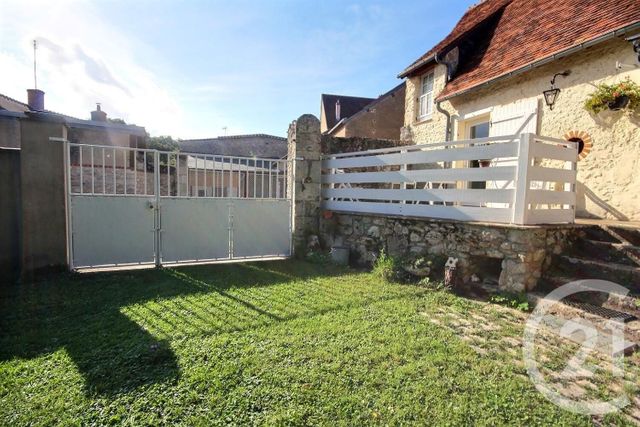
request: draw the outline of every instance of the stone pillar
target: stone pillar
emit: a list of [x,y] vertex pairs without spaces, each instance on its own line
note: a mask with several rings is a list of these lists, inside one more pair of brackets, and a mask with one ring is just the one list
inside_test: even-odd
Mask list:
[[318,235],[319,231],[321,184],[321,142],[320,121],[314,115],[306,114],[291,123],[288,133],[288,158],[292,163],[293,177],[290,176],[288,194],[292,197],[293,209],[293,231],[294,254],[302,257],[305,253],[307,240],[310,235]]

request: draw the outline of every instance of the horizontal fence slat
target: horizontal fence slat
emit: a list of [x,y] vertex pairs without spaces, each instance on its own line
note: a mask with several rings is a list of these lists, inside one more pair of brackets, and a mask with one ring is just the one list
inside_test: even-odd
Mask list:
[[496,208],[465,206],[418,205],[414,204],[390,203],[360,202],[355,202],[333,201],[328,200],[323,202],[323,208],[328,210],[349,212],[368,213],[391,215],[413,216],[464,221],[487,221],[508,223],[511,219],[511,209],[505,208]]
[[323,198],[357,199],[378,200],[391,200],[416,202],[420,201],[482,203],[488,202],[503,203],[511,203],[513,199],[514,189],[456,189],[376,189],[354,188],[344,188],[336,189],[326,188],[322,190]]
[[571,170],[552,168],[547,168],[536,166],[530,167],[530,181],[562,182],[575,183],[576,177],[576,170]]
[[333,174],[322,174],[322,183],[326,184],[337,183],[392,183],[415,182],[444,182],[467,181],[503,181],[515,179],[515,166],[504,166],[500,167],[474,168],[432,169],[402,171],[380,172],[365,172]]
[[475,145],[494,142],[504,142],[519,141],[519,135],[508,135],[506,136],[499,136],[456,141],[441,143],[420,144],[414,145],[408,145],[362,151],[330,154],[325,155],[324,158],[337,158],[350,157],[383,153],[394,153],[404,151],[419,151],[425,149],[429,149],[451,147],[457,145]]
[[577,162],[577,150],[562,146],[544,143],[535,141],[532,145],[531,152],[533,157],[547,159],[569,161]]
[[563,139],[550,137],[546,136],[534,135],[534,139],[538,141],[550,142],[552,143],[563,144],[567,146],[577,146],[577,143]]
[[576,197],[575,193],[567,191],[539,190],[529,190],[529,197],[528,201],[532,204],[558,204],[575,205],[576,201]]
[[322,167],[326,169],[333,168],[345,168],[366,167],[400,165],[423,164],[441,162],[461,161],[491,159],[517,156],[518,146],[516,142],[510,142],[506,143],[499,143],[481,146],[474,146],[462,148],[458,147],[450,149],[429,150],[421,151],[412,151],[404,153],[383,154],[346,158],[330,159],[322,161]]
[[564,223],[570,223],[574,222],[574,213],[572,209],[533,209],[528,211],[528,224],[541,224]]

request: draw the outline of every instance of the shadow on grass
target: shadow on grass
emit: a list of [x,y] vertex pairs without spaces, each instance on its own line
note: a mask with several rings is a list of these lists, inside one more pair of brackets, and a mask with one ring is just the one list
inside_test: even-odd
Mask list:
[[[219,322],[225,322],[233,326],[254,324],[253,318],[276,322],[284,318],[260,306],[259,289],[273,285],[328,275],[321,267],[305,263],[287,262],[213,265],[173,269],[75,275],[67,274],[32,284],[24,284],[0,289],[0,362],[17,358],[28,359],[65,349],[84,378],[86,394],[114,394],[124,392],[145,385],[157,383],[171,383],[179,378],[180,370],[169,340],[153,335],[130,316],[125,315],[127,307],[138,305],[157,305],[157,312],[148,311],[147,315],[166,319],[166,313],[181,310],[183,315],[174,317],[175,323],[166,325],[169,330],[189,327],[200,314],[191,313],[196,305],[181,307],[180,301],[192,300],[197,302],[203,294],[215,293],[218,300],[222,301],[215,315]],[[243,298],[236,293],[228,293],[229,288],[250,290],[256,294],[255,298]],[[216,311],[215,307],[201,307],[210,311]],[[208,319],[200,319],[200,326]],[[176,298],[176,303],[165,301]]]

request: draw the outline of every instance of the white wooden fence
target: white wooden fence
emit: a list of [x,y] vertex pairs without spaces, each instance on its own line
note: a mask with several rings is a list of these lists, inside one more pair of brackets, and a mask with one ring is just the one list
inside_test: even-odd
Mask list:
[[453,142],[399,147],[329,155],[323,158],[322,195],[324,209],[338,211],[426,217],[467,221],[481,221],[527,225],[551,223],[571,223],[575,220],[577,143],[527,133],[519,135],[495,137]]

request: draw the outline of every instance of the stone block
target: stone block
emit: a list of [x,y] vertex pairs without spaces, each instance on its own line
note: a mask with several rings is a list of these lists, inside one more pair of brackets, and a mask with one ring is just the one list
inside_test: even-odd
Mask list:
[[395,234],[402,234],[403,228],[401,224],[397,223],[395,223],[393,227],[393,230]]
[[342,226],[340,229],[340,233],[346,236],[351,236],[353,233],[353,227],[349,226]]
[[338,218],[338,223],[341,225],[352,225],[353,221],[353,217],[348,215],[339,215]]
[[380,229],[379,227],[374,225],[368,228],[367,235],[372,238],[374,238],[376,239],[380,237]]
[[428,247],[428,253],[434,255],[439,255],[445,253],[444,245],[440,244],[436,245],[433,245]]

